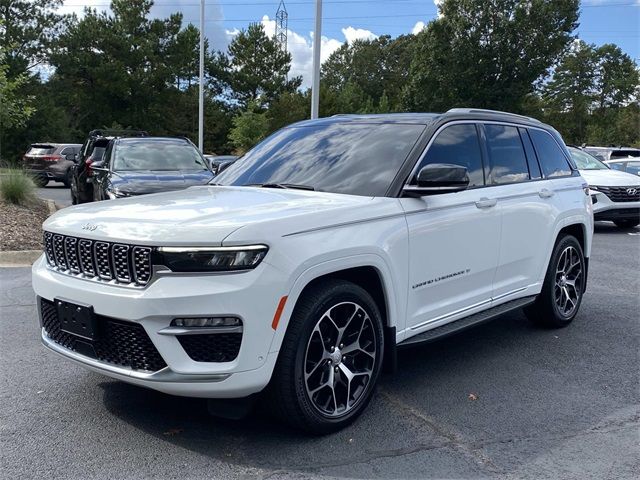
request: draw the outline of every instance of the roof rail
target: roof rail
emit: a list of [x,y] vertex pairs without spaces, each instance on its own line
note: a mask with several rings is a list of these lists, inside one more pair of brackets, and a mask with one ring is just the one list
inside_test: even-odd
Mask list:
[[140,136],[142,137],[150,135],[147,133],[149,132],[130,129],[96,129],[89,132],[89,136]]
[[445,113],[481,113],[498,114],[502,115],[515,117],[538,123],[542,123],[541,121],[532,117],[501,111],[487,109],[469,108],[452,108]]

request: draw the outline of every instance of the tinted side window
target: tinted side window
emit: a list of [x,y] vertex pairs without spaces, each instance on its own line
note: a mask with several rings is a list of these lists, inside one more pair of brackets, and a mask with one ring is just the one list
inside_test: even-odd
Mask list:
[[61,150],[60,155],[64,156],[73,153],[73,151],[72,147],[66,147]]
[[495,184],[521,182],[529,180],[529,173],[525,153],[517,127],[491,124],[485,124],[485,129],[490,162],[490,173],[491,183]]
[[520,134],[525,150],[528,162],[529,170],[531,179],[538,179],[542,178],[540,167],[536,156],[534,148],[528,133],[526,129],[519,128]]
[[429,164],[453,164],[462,166],[467,168],[470,181],[469,186],[480,186],[484,185],[484,178],[480,146],[475,124],[460,124],[448,127],[441,131],[429,148],[419,168],[421,168]]
[[549,134],[543,131],[535,129],[528,129],[535,148],[542,169],[546,177],[554,177],[571,175],[571,168],[563,152],[553,137]]

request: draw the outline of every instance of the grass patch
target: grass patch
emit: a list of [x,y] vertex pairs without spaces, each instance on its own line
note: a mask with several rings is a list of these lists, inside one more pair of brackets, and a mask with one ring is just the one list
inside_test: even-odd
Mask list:
[[25,205],[31,203],[35,198],[35,185],[32,179],[25,173],[21,170],[17,169],[3,169],[0,173],[0,198],[5,202],[16,205]]

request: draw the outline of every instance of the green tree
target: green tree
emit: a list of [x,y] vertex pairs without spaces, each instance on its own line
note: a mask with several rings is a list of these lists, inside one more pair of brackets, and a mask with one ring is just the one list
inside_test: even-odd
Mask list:
[[0,0],[0,46],[5,52],[7,69],[5,73],[10,79],[31,71],[47,62],[55,38],[65,27],[65,18],[54,11],[63,3],[63,0]]
[[14,130],[19,127],[24,127],[27,121],[33,114],[35,110],[32,105],[33,98],[18,94],[20,90],[27,80],[27,77],[23,74],[12,79],[7,78],[7,72],[10,68],[4,61],[4,53],[0,47],[0,150],[0,159],[3,159],[2,144],[2,139],[4,132]]
[[385,111],[397,110],[400,106],[402,88],[408,79],[408,70],[407,65],[411,63],[413,35],[405,35],[392,39],[388,35],[379,37],[373,40],[358,40],[350,44],[346,43],[333,53],[322,66],[322,81],[332,90],[339,92],[349,85],[355,86],[366,97],[365,103],[370,102],[378,106],[384,93],[387,101]]
[[229,95],[245,107],[250,103],[258,101],[263,104],[268,104],[283,92],[294,92],[301,84],[301,77],[287,78],[291,65],[291,55],[281,49],[274,39],[267,36],[262,25],[254,23],[249,25],[248,30],[243,30],[235,36],[228,48],[228,54],[219,53],[212,74],[216,76],[227,85]]
[[229,133],[229,137],[232,143],[235,147],[237,153],[242,154],[254,146],[268,134],[269,128],[269,120],[266,113],[260,109],[259,105],[255,101],[251,101],[245,110],[232,119],[233,126]]
[[571,40],[571,33],[577,25],[579,0],[571,0],[444,0],[440,7],[441,17],[430,22],[424,30],[416,35],[415,53],[410,69],[409,82],[404,93],[404,106],[408,109],[431,111],[445,110],[458,106],[472,106],[520,112],[524,100],[534,89],[535,82],[544,77],[550,67],[554,65]]
[[595,97],[596,55],[593,47],[581,41],[576,41],[571,50],[562,60],[555,70],[552,78],[543,89],[543,99],[547,108],[546,117],[553,124],[564,134],[565,140],[575,143],[584,143],[587,139],[587,131],[591,110]]
[[639,77],[638,67],[634,61],[617,46],[613,44],[605,44],[595,50],[596,64],[595,88],[597,105],[598,109],[612,108],[617,108],[627,104],[633,97],[637,89],[640,82]]

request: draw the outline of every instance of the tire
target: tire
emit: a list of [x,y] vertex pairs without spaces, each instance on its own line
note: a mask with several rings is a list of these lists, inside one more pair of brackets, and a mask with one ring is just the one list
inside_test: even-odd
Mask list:
[[[327,434],[343,428],[351,423],[363,412],[370,400],[380,373],[383,359],[384,340],[381,316],[375,302],[368,292],[353,283],[341,280],[328,280],[310,288],[298,301],[291,318],[271,381],[266,393],[272,412],[284,422],[295,428],[314,434]],[[349,379],[348,375],[358,372]]]
[[68,169],[66,173],[64,179],[63,177],[62,182],[66,188],[70,188],[71,186],[71,169]]
[[564,235],[558,239],[554,248],[541,292],[538,296],[534,304],[524,309],[527,317],[534,323],[541,326],[551,328],[560,328],[565,327],[571,323],[577,314],[584,294],[586,276],[586,264],[582,248],[576,238],[570,235]]
[[640,220],[636,219],[621,219],[623,220],[618,220],[614,221],[615,225],[620,228],[625,229],[629,229],[635,227],[640,224]]

